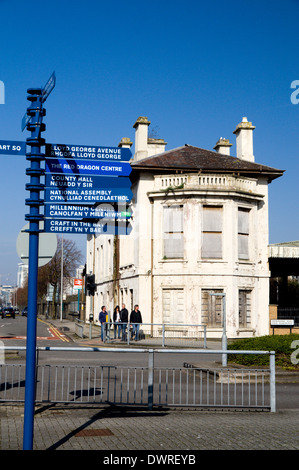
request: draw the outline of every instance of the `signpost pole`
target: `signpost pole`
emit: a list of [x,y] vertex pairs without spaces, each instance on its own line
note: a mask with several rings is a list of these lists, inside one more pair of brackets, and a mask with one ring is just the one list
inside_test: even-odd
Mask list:
[[26,359],[25,394],[24,419],[23,450],[33,450],[34,421],[35,397],[36,377],[36,341],[37,319],[37,291],[38,269],[39,247],[39,233],[40,231],[39,222],[44,220],[44,216],[39,212],[40,206],[44,205],[44,200],[40,200],[40,191],[44,191],[44,185],[40,183],[40,178],[44,173],[44,169],[42,169],[40,163],[46,158],[41,151],[41,147],[45,145],[45,140],[41,138],[41,132],[45,130],[45,125],[42,121],[45,114],[45,110],[43,104],[53,89],[56,81],[55,73],[54,71],[44,88],[31,88],[27,90],[29,95],[27,98],[31,103],[22,121],[22,131],[26,127],[31,133],[31,137],[26,140],[26,143],[31,149],[30,153],[26,153],[26,159],[31,162],[31,166],[26,170],[26,174],[30,177],[30,183],[26,185],[26,189],[30,191],[30,198],[26,199],[26,203],[30,208],[30,213],[24,218],[29,221],[29,253],[28,296],[27,330]]
[[26,351],[26,369],[24,423],[23,450],[32,450],[33,446],[34,413],[35,403],[36,361],[37,296],[38,258],[39,232],[39,221],[44,219],[40,213],[38,208],[44,203],[40,199],[40,191],[44,189],[44,185],[40,184],[40,176],[44,173],[39,163],[45,158],[41,152],[41,146],[44,145],[44,139],[41,139],[40,134],[46,126],[42,122],[43,113],[42,102],[42,89],[28,89],[28,100],[33,102],[30,109],[31,121],[26,128],[31,131],[31,137],[26,140],[31,149],[26,158],[31,162],[31,167],[25,171],[30,177],[30,183],[26,185],[26,189],[30,191],[30,199],[26,199],[26,204],[30,206],[30,214],[25,216],[29,223],[29,265],[28,288],[27,340]]

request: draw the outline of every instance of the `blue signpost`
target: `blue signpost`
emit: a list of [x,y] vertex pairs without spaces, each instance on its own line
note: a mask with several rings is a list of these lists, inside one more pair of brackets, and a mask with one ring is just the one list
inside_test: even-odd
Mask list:
[[[130,149],[126,148],[68,145],[62,144],[46,144],[40,133],[46,129],[42,121],[45,114],[44,103],[55,86],[56,80],[54,71],[44,88],[28,89],[28,100],[32,102],[22,120],[22,128],[31,131],[31,137],[24,142],[0,141],[0,154],[26,154],[26,158],[32,164],[25,172],[31,178],[25,189],[30,190],[30,198],[25,200],[31,212],[25,216],[29,223],[29,257],[26,368],[24,423],[23,450],[33,450],[33,441],[36,372],[37,291],[39,232],[39,222],[44,221],[44,232],[59,233],[103,234],[126,235],[130,233],[132,227],[127,223],[131,213],[125,210],[133,196],[129,176],[131,172],[129,161],[132,155]],[[100,203],[111,203],[111,207],[99,209],[95,206]],[[46,175],[45,184],[40,183],[40,177]],[[40,214],[40,206],[45,206],[45,214]],[[46,169],[42,168],[40,163],[46,159]],[[44,200],[40,198],[40,191],[44,191]],[[122,208],[120,211],[115,210],[115,204]],[[26,145],[30,147],[30,152],[26,153]],[[40,149],[45,145],[45,155]],[[80,210],[84,217],[79,217]]]
[[37,318],[37,289],[38,267],[39,230],[39,223],[44,217],[39,210],[44,202],[40,197],[40,192],[44,190],[44,185],[40,183],[40,177],[45,173],[41,167],[41,163],[44,159],[44,155],[41,151],[41,147],[45,145],[45,140],[41,138],[41,134],[45,129],[45,125],[42,121],[45,114],[43,104],[52,90],[54,85],[46,90],[40,88],[28,89],[28,100],[32,103],[27,109],[27,115],[30,119],[26,121],[27,130],[31,131],[31,137],[26,140],[27,145],[31,148],[30,152],[26,154],[26,159],[30,162],[31,166],[26,170],[26,174],[30,177],[30,183],[26,184],[26,189],[30,191],[30,198],[26,199],[26,203],[30,208],[30,213],[25,217],[29,222],[29,263],[28,286],[27,340],[26,345],[26,363],[24,425],[23,446],[23,450],[32,450],[33,446],[34,422],[35,395],[36,375],[36,340]]
[[41,133],[44,128],[42,121],[43,112],[42,111],[41,89],[28,89],[29,96],[28,99],[32,102],[31,111],[34,106],[35,113],[27,127],[31,132],[31,137],[27,140],[27,144],[31,149],[26,158],[31,162],[31,167],[25,171],[30,177],[30,183],[26,185],[26,189],[30,191],[30,199],[26,199],[26,204],[30,206],[30,214],[25,216],[29,223],[29,265],[28,288],[27,340],[26,351],[26,376],[25,399],[24,422],[23,450],[32,450],[33,444],[33,430],[35,398],[36,360],[36,334],[37,312],[37,286],[38,264],[39,226],[39,221],[44,218],[40,214],[39,209],[43,202],[40,198],[40,192],[44,187],[40,182],[40,178],[43,173],[40,164],[44,157],[41,151],[41,147],[44,143],[44,139],[41,138]]

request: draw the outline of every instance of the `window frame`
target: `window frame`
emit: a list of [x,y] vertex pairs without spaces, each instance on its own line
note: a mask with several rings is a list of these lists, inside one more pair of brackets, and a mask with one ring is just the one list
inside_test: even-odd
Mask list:
[[[201,258],[205,260],[210,259],[215,260],[219,260],[223,259],[223,205],[203,205],[202,210],[202,225],[201,238],[202,242],[201,247]],[[219,211],[219,221],[215,217],[211,217],[211,211]],[[216,250],[211,249],[208,245],[214,246],[215,242],[218,243],[218,249]],[[211,210],[210,214],[207,213]]]
[[[246,207],[238,206],[238,244],[237,242],[238,249],[238,259],[241,261],[246,261],[250,260],[250,248],[249,244],[250,230],[250,213],[251,209]],[[241,220],[241,214],[247,214],[246,215],[246,221],[244,215],[242,216],[243,220]]]
[[[180,260],[184,259],[184,208],[183,204],[174,204],[172,205],[167,205],[163,206],[163,259],[175,259]],[[178,210],[180,215],[179,219],[175,220],[173,215],[170,214],[171,210]],[[178,251],[175,247],[175,245],[180,248]],[[170,215],[166,217],[168,211]]]

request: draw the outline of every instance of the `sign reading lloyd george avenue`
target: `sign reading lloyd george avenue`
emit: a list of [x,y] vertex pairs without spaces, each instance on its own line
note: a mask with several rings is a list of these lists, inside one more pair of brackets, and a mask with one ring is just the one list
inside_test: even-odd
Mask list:
[[[46,144],[45,193],[45,232],[99,234],[106,234],[125,235],[131,232],[131,227],[127,225],[128,214],[126,210],[126,205],[132,199],[131,182],[128,177],[131,172],[131,167],[128,161],[132,155],[129,148],[121,148],[56,144]],[[120,210],[115,210],[114,206],[110,206],[104,211],[99,211],[95,206],[102,203],[119,204]],[[65,207],[62,211],[59,206]]]
[[81,145],[53,144],[46,144],[46,157],[55,158],[63,157],[68,158],[86,160],[100,160],[123,161],[129,161],[132,156],[130,148],[116,147],[91,146]]

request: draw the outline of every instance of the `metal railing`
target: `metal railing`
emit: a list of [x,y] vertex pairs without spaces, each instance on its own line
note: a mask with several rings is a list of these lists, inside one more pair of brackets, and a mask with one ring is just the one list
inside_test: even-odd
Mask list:
[[[36,383],[36,402],[45,403],[81,403],[90,404],[111,403],[125,405],[143,405],[151,409],[155,406],[212,408],[257,409],[276,411],[275,384],[275,352],[263,351],[223,351],[228,354],[248,354],[269,355],[269,368],[252,370],[226,368],[204,369],[196,367],[154,367],[154,354],[173,353],[180,354],[197,353],[199,359],[203,354],[219,355],[220,351],[211,350],[135,349],[104,348],[54,347],[37,347],[38,351],[57,351],[82,353],[91,352],[100,354],[115,352],[126,354],[147,353],[148,357],[147,366],[143,367],[108,365],[87,365],[37,364]],[[25,387],[25,364],[1,364],[0,369],[0,402],[23,402]],[[24,350],[24,347],[14,347],[13,350]],[[4,346],[5,351],[10,348]]]
[[278,307],[277,314],[277,319],[293,319],[294,321],[294,326],[297,327],[299,326],[299,308],[297,307]]
[[[146,345],[154,347],[169,347],[173,346],[198,348],[201,347],[207,348],[207,329],[206,325],[194,324],[142,323],[142,324],[115,322],[108,322],[104,324],[103,339],[105,343],[113,343],[118,341],[122,341],[129,345],[135,343],[136,336],[133,336],[134,330],[134,326],[138,324],[138,342],[141,346]],[[76,321],[76,332],[81,338],[85,332],[83,330],[84,326],[81,321]],[[95,329],[91,329],[91,324],[84,324],[90,330],[84,334],[91,338],[95,336]],[[100,327],[96,326],[96,336],[101,337]]]

